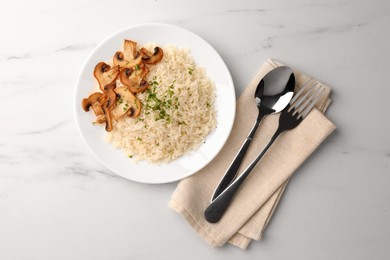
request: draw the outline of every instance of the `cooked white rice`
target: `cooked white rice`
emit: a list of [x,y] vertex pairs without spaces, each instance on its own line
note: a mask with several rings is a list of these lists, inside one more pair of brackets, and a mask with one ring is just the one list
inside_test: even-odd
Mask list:
[[[108,140],[113,146],[124,150],[128,156],[137,160],[145,159],[151,162],[168,161],[178,158],[187,152],[196,148],[203,143],[205,138],[216,126],[214,102],[215,98],[214,84],[207,76],[204,69],[197,67],[188,50],[182,49],[172,46],[163,47],[164,55],[162,61],[152,68],[147,77],[150,87],[146,92],[137,94],[138,99],[142,102],[142,110],[139,118],[126,118],[113,123],[113,130],[108,135]],[[150,49],[151,45],[146,47]]]

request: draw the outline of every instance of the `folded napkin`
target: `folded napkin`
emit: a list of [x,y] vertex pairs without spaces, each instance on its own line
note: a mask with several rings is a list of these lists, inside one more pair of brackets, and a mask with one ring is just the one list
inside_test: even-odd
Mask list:
[[[258,115],[258,110],[254,101],[254,92],[260,79],[272,69],[283,64],[269,58],[245,90],[238,100],[235,120],[232,131],[226,143],[221,151],[212,162],[194,175],[180,181],[169,203],[169,207],[181,214],[197,233],[212,246],[222,246],[227,242],[245,250],[252,240],[259,240],[275,209],[291,175],[335,128],[334,124],[327,119],[323,114],[330,102],[329,96],[331,91],[328,86],[323,98],[317,102],[316,106],[297,128],[282,134],[264,156],[237,192],[225,214],[218,223],[212,224],[206,221],[204,217],[204,211],[209,204],[213,192],[250,131]],[[243,162],[239,170],[240,174],[268,142],[278,126],[279,114],[266,116],[261,123]],[[315,81],[311,78],[295,70],[296,91],[310,80]]]

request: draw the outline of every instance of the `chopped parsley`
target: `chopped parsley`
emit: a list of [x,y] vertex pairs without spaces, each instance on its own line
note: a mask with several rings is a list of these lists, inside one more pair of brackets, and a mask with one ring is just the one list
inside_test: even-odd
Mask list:
[[193,74],[194,70],[193,68],[188,68],[188,72],[191,76]]
[[128,110],[129,109],[129,105],[127,101],[123,108],[123,110],[124,112]]
[[147,93],[145,105],[145,115],[149,115],[151,111],[154,111],[155,117],[155,121],[161,120],[165,120],[169,123],[171,123],[171,113],[173,113],[172,108],[178,109],[179,107],[178,97],[174,97],[174,85],[176,81],[175,79],[170,86],[168,86],[166,91],[162,94],[157,92],[157,88],[159,84],[154,77],[152,81],[148,84],[153,87],[147,89],[146,92]]

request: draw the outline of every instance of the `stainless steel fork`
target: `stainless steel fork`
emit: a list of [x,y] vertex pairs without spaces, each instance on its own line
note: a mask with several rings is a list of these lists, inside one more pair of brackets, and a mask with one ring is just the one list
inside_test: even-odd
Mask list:
[[316,81],[313,85],[310,80],[298,91],[290,102],[287,108],[281,112],[279,120],[279,125],[276,131],[268,143],[262,151],[250,164],[243,172],[240,176],[235,179],[219,196],[214,199],[206,209],[204,214],[207,221],[211,223],[215,223],[219,221],[225,212],[238,189],[273,143],[283,132],[297,127],[313,108],[326,89]]

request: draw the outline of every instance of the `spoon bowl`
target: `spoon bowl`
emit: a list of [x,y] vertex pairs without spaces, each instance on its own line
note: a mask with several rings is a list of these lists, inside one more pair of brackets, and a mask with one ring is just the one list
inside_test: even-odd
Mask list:
[[259,83],[257,87],[254,95],[256,104],[259,109],[265,108],[274,111],[269,114],[277,113],[283,110],[287,106],[291,99],[293,95],[295,84],[295,77],[291,68],[285,66],[281,66],[272,70],[264,76]]

